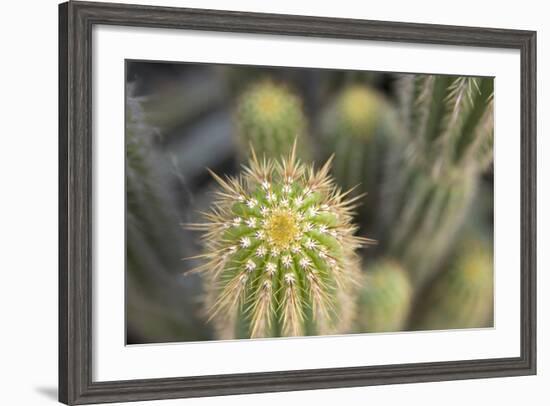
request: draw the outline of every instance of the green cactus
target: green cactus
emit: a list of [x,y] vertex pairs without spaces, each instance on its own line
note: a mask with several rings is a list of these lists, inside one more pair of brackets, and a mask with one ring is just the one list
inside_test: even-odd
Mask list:
[[400,96],[403,118],[413,145],[410,155],[412,159],[423,162],[427,169],[437,174],[475,163],[477,167],[484,168],[491,162],[493,154],[492,142],[493,132],[493,78],[438,75],[406,75],[400,79]]
[[311,154],[306,136],[306,119],[304,115],[300,98],[294,94],[286,86],[267,80],[263,80],[253,84],[240,97],[237,110],[237,125],[236,132],[242,151],[250,151],[250,145],[252,146],[260,158],[266,157],[276,159],[289,154],[296,139],[297,143],[296,153],[301,160],[310,160]]
[[289,157],[277,161],[269,160],[258,161],[254,150],[249,165],[239,177],[222,179],[212,174],[221,187],[212,211],[206,215],[207,223],[189,225],[204,232],[205,253],[201,257],[206,261],[198,270],[204,272],[208,280],[210,304],[209,311],[221,338],[237,338],[309,335],[348,331],[353,313],[358,270],[358,258],[355,251],[366,239],[354,236],[356,229],[351,223],[351,202],[335,186],[328,174],[330,161],[317,171],[310,166],[304,166],[297,161],[294,147]]
[[467,241],[460,247],[449,268],[438,275],[421,296],[411,327],[416,330],[490,327],[492,325],[493,313],[493,264],[492,247],[485,241],[478,239],[472,239]]
[[382,259],[368,266],[363,278],[362,288],[359,294],[354,329],[356,333],[373,332],[384,332],[399,331],[404,328],[409,314],[413,293],[408,274],[397,262],[387,259]]
[[365,214],[367,222],[373,215],[373,209],[379,198],[379,191],[385,163],[385,153],[387,144],[397,131],[397,118],[388,101],[380,94],[367,86],[357,84],[349,86],[342,91],[327,109],[322,123],[323,145],[326,155],[334,154],[333,174],[337,182],[344,188],[355,188],[352,195],[365,195],[359,210],[361,215]]
[[[177,258],[173,254],[178,251],[176,242],[178,229],[171,224],[177,216],[175,212],[175,206],[168,196],[160,180],[160,175],[154,170],[156,158],[152,138],[153,131],[142,119],[143,114],[140,101],[130,96],[127,100],[126,121],[126,209],[128,235],[127,253],[130,265],[136,262],[136,268],[140,267],[141,262],[146,263],[146,251],[151,251],[150,254],[156,257],[155,261],[163,262],[162,268],[170,268],[177,263]],[[138,239],[148,246],[146,250],[137,248],[139,244],[134,245],[133,241]],[[171,238],[163,238],[168,234]]]
[[[178,216],[175,203],[169,193],[156,164],[162,157],[156,155],[155,149],[152,141],[154,132],[144,119],[140,100],[128,95],[126,113],[126,275],[128,337],[136,338],[141,342],[158,342],[209,339],[212,333],[208,328],[204,328],[199,313],[201,309],[196,302],[199,297],[178,280],[181,267],[181,232],[178,227]],[[128,86],[128,94],[132,94],[132,87]]]
[[384,229],[388,231],[384,239],[391,256],[399,258],[411,273],[415,285],[422,285],[440,265],[464,222],[474,197],[480,173],[492,162],[493,113],[493,80],[489,78],[421,75],[408,75],[401,80],[401,99],[403,118],[407,132],[406,143],[396,143],[392,169],[386,179],[385,203],[383,207]]

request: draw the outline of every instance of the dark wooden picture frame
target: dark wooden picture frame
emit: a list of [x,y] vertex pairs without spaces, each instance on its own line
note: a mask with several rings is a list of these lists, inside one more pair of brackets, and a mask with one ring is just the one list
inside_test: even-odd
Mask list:
[[[536,374],[536,32],[526,31],[311,17],[98,3],[70,2],[59,5],[59,401],[68,404],[78,404],[207,396],[434,381],[526,375]],[[521,355],[516,358],[508,358],[323,369],[121,381],[97,382],[92,381],[92,218],[92,29],[95,24],[302,36],[448,45],[518,49],[521,57]]]

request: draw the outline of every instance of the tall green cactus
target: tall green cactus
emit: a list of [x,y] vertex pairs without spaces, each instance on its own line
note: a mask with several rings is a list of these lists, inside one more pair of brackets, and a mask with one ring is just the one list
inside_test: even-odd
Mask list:
[[203,328],[199,313],[201,309],[197,304],[197,294],[193,294],[188,287],[190,280],[182,284],[179,274],[181,269],[181,232],[178,226],[179,219],[175,205],[157,168],[156,161],[163,158],[156,155],[152,139],[153,130],[144,120],[141,101],[131,96],[132,88],[129,86],[126,113],[126,269],[128,338],[135,338],[141,342],[159,342],[208,339],[211,333],[208,328]]
[[385,230],[391,230],[384,239],[392,256],[399,258],[410,271],[415,285],[422,285],[439,266],[463,223],[475,194],[479,175],[492,160],[493,114],[493,79],[437,75],[408,75],[401,80],[401,109],[407,133],[404,144],[395,144],[396,156],[391,174],[387,177],[384,210]]
[[381,94],[365,85],[356,84],[344,88],[331,104],[327,107],[322,124],[323,146],[326,156],[334,153],[333,175],[339,184],[345,189],[354,188],[354,195],[365,195],[359,208],[360,214],[364,214],[368,217],[372,217],[375,206],[379,198],[380,185],[385,167],[386,147],[398,130],[398,120],[390,104]]
[[[137,273],[150,270],[145,269],[148,262],[157,262],[162,270],[172,268],[177,262],[177,256],[173,256],[178,251],[177,242],[178,228],[171,225],[176,217],[174,204],[167,195],[159,178],[159,174],[154,170],[156,157],[152,140],[152,129],[141,119],[143,114],[140,101],[134,98],[128,97],[127,101],[126,118],[126,209],[127,235],[127,257],[130,271]],[[154,260],[146,258],[148,256],[154,257]],[[153,268],[153,273],[160,270]],[[171,237],[165,239],[166,234]]]
[[485,241],[478,239],[470,239],[462,244],[448,269],[439,274],[420,296],[415,318],[412,321],[411,329],[420,330],[488,327],[492,325],[493,315],[493,265],[492,246]]
[[296,152],[298,157],[303,160],[307,160],[311,158],[306,132],[306,120],[300,98],[283,85],[269,80],[263,80],[255,83],[242,94],[238,103],[236,122],[237,126],[236,132],[242,151],[250,151],[251,144],[260,158],[266,157],[276,159],[289,154],[296,139],[297,147]]
[[411,305],[413,292],[407,272],[395,261],[387,259],[382,259],[373,264],[369,264],[363,278],[362,288],[359,294],[354,328],[354,332],[384,332],[399,331],[403,329],[407,321]]
[[206,262],[198,269],[206,274],[210,293],[210,315],[218,329],[221,338],[242,338],[323,334],[331,332],[347,332],[353,312],[358,271],[358,258],[355,251],[364,240],[353,235],[356,229],[351,223],[351,202],[337,189],[329,175],[329,162],[317,171],[310,166],[304,166],[295,159],[295,147],[290,156],[277,161],[269,160],[259,161],[253,151],[249,165],[239,177],[223,179],[213,174],[221,187],[212,210],[206,217],[207,223],[190,225],[204,232],[205,253],[201,256]]

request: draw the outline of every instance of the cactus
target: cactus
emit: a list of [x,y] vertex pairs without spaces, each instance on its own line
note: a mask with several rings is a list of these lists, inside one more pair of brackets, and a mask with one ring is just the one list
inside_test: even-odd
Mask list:
[[188,278],[183,284],[179,273],[181,266],[181,232],[178,228],[179,217],[176,209],[176,205],[168,191],[162,175],[158,170],[158,161],[163,159],[155,149],[152,140],[154,132],[144,119],[141,100],[131,96],[134,87],[128,86],[126,117],[126,263],[127,318],[128,339],[140,342],[159,342],[209,339],[212,332],[204,328],[199,316],[200,308],[196,302],[199,294],[192,289],[199,278]]
[[304,161],[312,157],[306,137],[306,119],[303,112],[301,100],[286,87],[267,80],[254,83],[240,98],[237,110],[237,127],[236,132],[242,151],[250,151],[251,144],[260,158],[266,157],[276,159],[289,154],[296,139],[297,141],[297,156]]
[[489,78],[421,75],[409,75],[401,81],[401,97],[403,120],[407,129],[407,146],[396,142],[397,159],[394,160],[393,171],[387,178],[383,219],[385,224],[383,228],[392,231],[384,238],[390,255],[400,259],[412,274],[415,285],[423,285],[440,265],[464,222],[474,197],[480,173],[492,162],[493,113],[493,80]]
[[345,189],[355,187],[354,195],[366,195],[360,208],[360,214],[365,215],[367,223],[372,216],[374,207],[379,198],[378,191],[384,169],[386,144],[397,130],[397,120],[388,101],[374,90],[366,86],[356,84],[345,88],[328,108],[322,124],[323,144],[327,156],[334,152],[333,174],[337,182]]
[[454,177],[441,179],[434,178],[412,167],[400,184],[399,197],[392,197],[389,204],[394,204],[394,215],[392,219],[395,225],[388,237],[389,243],[388,252],[398,258],[404,263],[411,274],[415,285],[420,286],[435,272],[455,239],[469,212],[473,198],[477,189],[478,178],[467,172],[461,174],[457,173]]
[[479,239],[470,239],[462,244],[449,268],[438,275],[421,296],[415,318],[412,322],[412,329],[419,330],[488,327],[492,325],[493,311],[493,266],[492,247],[486,242]]
[[[177,243],[178,229],[172,225],[177,216],[174,203],[170,198],[160,179],[160,175],[155,169],[155,160],[160,159],[155,154],[152,138],[153,132],[149,126],[144,123],[140,100],[131,97],[127,98],[126,120],[126,206],[127,228],[127,256],[130,269],[136,273],[144,270],[144,264],[151,262],[160,262],[159,268],[168,269],[177,264],[177,257],[173,254],[178,252]],[[146,259],[147,254],[153,256],[155,260]],[[171,238],[165,239],[166,234]],[[139,248],[143,244],[148,246]]]
[[400,97],[403,116],[413,147],[409,152],[412,159],[423,162],[435,175],[464,166],[475,165],[483,169],[491,162],[493,153],[492,143],[493,131],[493,78],[436,75],[405,75],[400,82]]
[[355,251],[366,239],[354,235],[356,228],[350,223],[353,198],[349,199],[337,189],[328,174],[330,161],[317,171],[311,166],[301,164],[296,158],[296,144],[289,156],[276,161],[270,159],[259,161],[252,149],[250,164],[238,178],[222,178],[212,174],[221,187],[212,210],[206,214],[206,223],[188,225],[202,231],[205,248],[202,258],[206,261],[197,270],[206,273],[209,289],[209,313],[217,328],[221,338],[271,337],[321,334],[348,331],[353,312],[358,271],[358,258]]
[[372,332],[384,332],[399,331],[404,328],[409,314],[413,293],[408,274],[397,262],[387,259],[382,259],[367,267],[367,271],[363,277],[362,289],[359,294],[354,329],[357,333]]

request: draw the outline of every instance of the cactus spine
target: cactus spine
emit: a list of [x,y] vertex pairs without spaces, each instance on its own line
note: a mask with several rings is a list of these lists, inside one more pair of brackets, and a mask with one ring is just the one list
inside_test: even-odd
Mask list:
[[210,315],[217,327],[222,338],[269,337],[320,334],[346,331],[351,321],[358,270],[358,258],[355,251],[365,239],[354,236],[356,229],[351,223],[351,203],[335,186],[328,174],[330,161],[317,171],[296,161],[295,146],[290,156],[277,161],[269,160],[259,161],[253,151],[249,165],[239,177],[222,179],[213,174],[221,187],[213,210],[206,215],[207,223],[191,225],[204,232],[205,253],[201,256],[207,261],[198,269],[207,275],[210,292]]
[[306,138],[306,119],[303,112],[301,100],[286,87],[268,80],[264,80],[253,84],[240,98],[237,110],[237,128],[236,132],[243,151],[249,151],[251,145],[260,158],[266,157],[276,159],[289,154],[296,139],[297,145],[296,153],[298,157],[304,161],[311,157]]
[[492,159],[493,115],[493,80],[489,78],[421,75],[409,75],[401,81],[401,97],[403,118],[407,129],[407,147],[397,144],[398,156],[393,175],[388,177],[386,197],[385,229],[392,231],[387,236],[390,254],[400,259],[411,272],[415,284],[422,285],[440,264],[468,212],[476,187],[480,172],[485,169]]
[[366,194],[359,210],[361,214],[372,215],[373,208],[379,197],[377,193],[384,169],[386,144],[397,130],[396,119],[388,102],[374,90],[366,86],[355,84],[344,89],[327,109],[322,126],[323,137],[326,141],[325,146],[327,156],[334,152],[333,174],[338,183],[344,188],[354,188],[354,195]]
[[488,327],[492,324],[493,308],[493,266],[492,247],[484,241],[476,240],[468,240],[461,247],[449,268],[438,275],[432,284],[428,286],[418,305],[417,317],[412,321],[412,328],[416,330],[437,329],[468,328]]
[[384,332],[399,331],[404,328],[409,314],[413,293],[408,274],[397,262],[387,259],[383,259],[369,265],[363,279],[362,288],[359,294],[354,330],[359,333],[366,332]]

